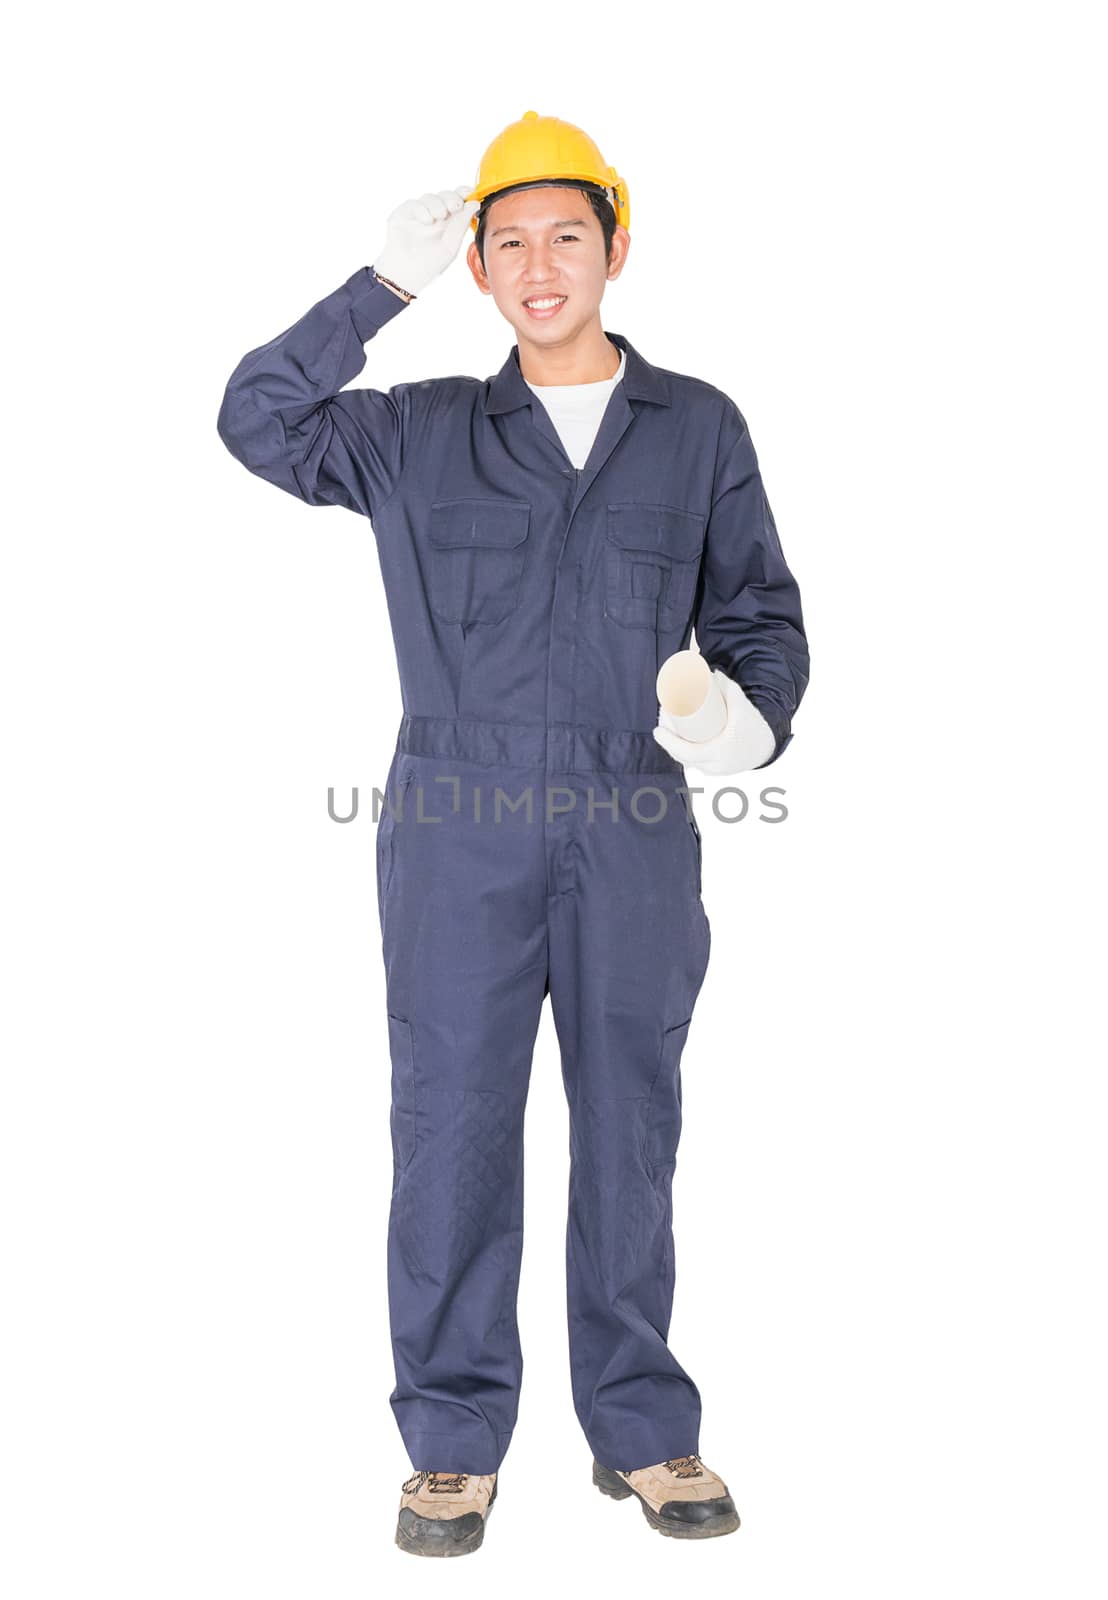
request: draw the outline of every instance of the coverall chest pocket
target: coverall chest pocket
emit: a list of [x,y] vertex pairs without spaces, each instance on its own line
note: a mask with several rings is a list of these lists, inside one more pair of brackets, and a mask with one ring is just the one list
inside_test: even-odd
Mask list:
[[531,508],[529,503],[498,498],[467,498],[433,502],[431,509],[430,528],[431,558],[431,610],[443,621],[458,623],[495,623],[503,620],[517,608],[525,561]]
[[662,630],[683,629],[691,610],[702,551],[705,517],[682,509],[660,505],[629,503],[608,503],[607,516],[605,615],[623,626]]

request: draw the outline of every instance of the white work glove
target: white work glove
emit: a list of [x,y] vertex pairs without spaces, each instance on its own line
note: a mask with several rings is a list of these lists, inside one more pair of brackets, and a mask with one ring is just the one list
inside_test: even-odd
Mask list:
[[463,197],[473,189],[473,183],[434,193],[430,192],[402,203],[388,216],[386,243],[372,263],[374,270],[412,295],[418,295],[452,263],[481,201],[466,202]]
[[740,686],[717,668],[713,670],[713,677],[727,704],[727,720],[722,730],[711,739],[703,742],[692,742],[673,731],[672,722],[663,708],[660,712],[659,725],[653,730],[655,739],[675,760],[708,775],[717,776],[736,774],[757,768],[770,759],[776,746],[776,737],[764,717],[748,698]]

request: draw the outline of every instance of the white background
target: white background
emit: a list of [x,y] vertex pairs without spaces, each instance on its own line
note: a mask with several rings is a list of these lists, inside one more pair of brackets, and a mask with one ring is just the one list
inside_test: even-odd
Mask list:
[[[407,1459],[387,1401],[393,1380],[385,1295],[389,1074],[369,792],[384,780],[401,706],[371,525],[340,508],[310,509],[243,470],[218,440],[215,419],[230,370],[380,251],[388,211],[410,195],[473,181],[486,143],[530,107],[584,126],[630,184],[632,249],[601,314],[652,362],[716,383],[746,414],[807,622],[813,674],[789,751],[760,778],[786,788],[788,822],[724,827],[700,804],[713,957],[684,1058],[685,1127],[675,1182],[678,1283],[671,1344],[703,1392],[702,1456],[728,1481],[744,1523],[738,1535],[697,1546],[659,1538],[636,1507],[600,1497],[569,1395],[563,1274],[568,1122],[549,1007],[541,1025],[528,1107],[523,1400],[484,1550],[449,1569],[457,1593],[509,1594],[528,1581],[756,1597],[1104,1594],[1104,1072],[1092,1045],[1103,895],[1099,843],[1104,428],[1102,75],[1085,6],[839,6],[487,9],[229,4],[208,9],[62,8],[25,30],[9,62],[5,368],[4,811],[3,1408],[5,1591],[12,1596],[347,1596],[422,1592],[446,1580],[391,1544]],[[499,370],[515,336],[458,261],[372,345],[365,384]],[[346,828],[327,820],[326,788],[362,790],[363,816]]]

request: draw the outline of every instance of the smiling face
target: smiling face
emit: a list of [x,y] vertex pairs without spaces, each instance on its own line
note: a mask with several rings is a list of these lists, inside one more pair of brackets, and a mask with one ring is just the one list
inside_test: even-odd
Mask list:
[[[605,262],[603,229],[586,196],[577,188],[545,187],[514,191],[490,204],[484,236],[485,266],[474,242],[470,246],[466,258],[480,289],[490,294],[521,340],[544,347],[565,345],[599,322],[599,308],[607,282],[619,277],[631,240],[623,226],[616,227],[609,262]],[[555,300],[555,306],[530,310],[527,302]]]

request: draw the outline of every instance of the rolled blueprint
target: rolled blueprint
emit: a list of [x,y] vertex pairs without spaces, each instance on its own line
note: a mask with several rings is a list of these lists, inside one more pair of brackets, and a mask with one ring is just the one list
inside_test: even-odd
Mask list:
[[665,715],[663,724],[690,742],[702,743],[712,739],[723,730],[727,721],[727,705],[718,683],[704,658],[697,652],[686,650],[675,653],[665,661],[657,676],[657,692],[659,703]]

